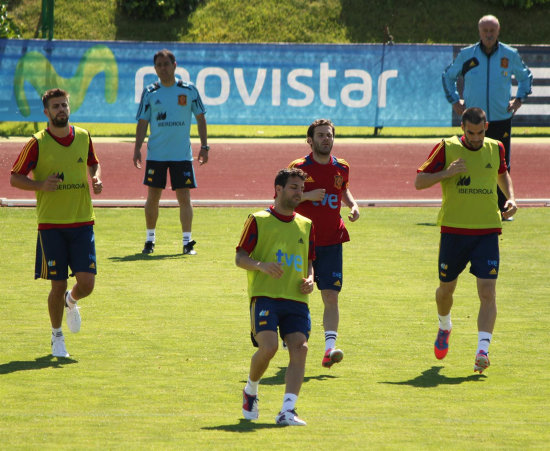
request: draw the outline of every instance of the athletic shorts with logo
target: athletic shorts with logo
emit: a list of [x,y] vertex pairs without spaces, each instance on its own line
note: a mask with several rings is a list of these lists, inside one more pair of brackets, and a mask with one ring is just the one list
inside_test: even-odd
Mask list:
[[307,304],[298,301],[279,299],[274,299],[267,297],[255,297],[251,299],[250,307],[251,329],[251,341],[256,348],[258,345],[254,337],[260,332],[267,330],[277,332],[277,327],[282,340],[286,335],[296,332],[301,332],[309,339],[311,328],[311,319],[309,309]]
[[97,268],[94,231],[92,225],[70,228],[55,228],[38,231],[35,268],[35,279],[41,278],[51,280],[66,280],[69,276],[69,266],[72,272],[71,276],[79,272],[85,272],[97,274]]
[[151,187],[165,189],[167,182],[167,172],[170,172],[171,189],[174,190],[182,188],[196,188],[197,186],[192,161],[161,161],[147,160],[146,164],[144,180],[143,184]]
[[328,289],[337,291],[341,291],[343,280],[343,267],[342,244],[334,244],[336,245],[322,246],[315,246],[315,253],[316,257],[313,263],[314,275],[315,281],[319,290],[323,290]]
[[464,235],[445,233],[441,234],[438,264],[439,277],[442,282],[450,282],[456,279],[466,267],[468,262],[470,262],[470,273],[481,279],[495,279],[498,277],[499,265],[499,256],[498,233],[493,233],[485,235]]

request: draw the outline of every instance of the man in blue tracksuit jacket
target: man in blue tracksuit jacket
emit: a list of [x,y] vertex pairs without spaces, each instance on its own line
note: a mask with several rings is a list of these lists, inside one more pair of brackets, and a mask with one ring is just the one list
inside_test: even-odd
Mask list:
[[[510,144],[512,116],[520,108],[522,101],[531,93],[532,77],[531,72],[523,62],[516,49],[498,41],[500,27],[498,19],[490,14],[480,19],[478,25],[480,37],[480,43],[462,49],[452,64],[445,69],[442,76],[443,86],[447,99],[451,103],[456,114],[461,117],[466,108],[475,107],[483,109],[486,113],[489,124],[485,136],[501,141],[504,145],[506,152],[506,162],[510,171]],[[459,74],[463,76],[464,84],[463,101],[459,96],[456,84]],[[512,75],[516,78],[518,85],[516,97],[512,99],[511,93]],[[499,208],[503,211],[506,198],[499,189]]]

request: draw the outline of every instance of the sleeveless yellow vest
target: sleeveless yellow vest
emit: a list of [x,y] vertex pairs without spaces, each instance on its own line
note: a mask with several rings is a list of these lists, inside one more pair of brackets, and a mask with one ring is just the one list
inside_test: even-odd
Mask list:
[[248,292],[250,297],[262,296],[287,299],[307,303],[309,295],[300,293],[299,287],[303,278],[307,278],[308,270],[309,240],[312,221],[296,213],[293,221],[287,223],[280,220],[267,211],[261,211],[254,214],[258,230],[258,240],[255,248],[251,254],[251,258],[264,262],[282,262],[284,273],[280,279],[275,279],[259,271],[247,271],[248,279]]
[[34,135],[38,142],[38,160],[37,165],[33,172],[35,180],[43,180],[54,174],[58,174],[62,180],[54,192],[36,191],[38,224],[69,224],[94,221],[94,215],[88,182],[88,172],[87,163],[89,148],[89,135],[87,131],[78,127],[74,127],[75,137],[71,145],[67,147],[60,144],[48,133],[44,129]]
[[445,170],[453,160],[460,158],[466,161],[467,173],[458,174],[441,182],[442,190],[442,205],[438,218],[438,225],[458,228],[475,229],[501,228],[501,220],[498,205],[497,184],[500,159],[498,141],[485,138],[483,146],[475,152],[463,146],[459,138],[455,136],[445,140]]

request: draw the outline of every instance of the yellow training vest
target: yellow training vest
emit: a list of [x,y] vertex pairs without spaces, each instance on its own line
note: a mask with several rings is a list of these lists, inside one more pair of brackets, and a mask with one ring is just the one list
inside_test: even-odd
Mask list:
[[248,290],[250,298],[257,296],[264,296],[272,298],[282,298],[307,303],[309,295],[301,293],[299,288],[303,278],[307,278],[308,272],[309,241],[312,222],[306,217],[296,214],[291,222],[283,222],[267,211],[261,211],[254,214],[258,231],[258,238],[256,246],[250,255],[253,259],[264,262],[281,262],[285,274],[279,279],[275,279],[259,271],[247,271],[248,277]]
[[438,218],[438,225],[458,228],[475,229],[501,228],[501,220],[498,206],[497,183],[500,164],[500,157],[498,141],[486,137],[483,146],[477,150],[470,150],[463,145],[457,136],[445,140],[445,169],[454,161],[461,157],[466,162],[467,172],[459,174],[441,181],[442,191],[442,205]]
[[54,192],[36,191],[38,224],[70,224],[94,221],[94,215],[88,182],[88,168],[87,163],[89,148],[89,135],[87,131],[78,127],[74,127],[75,138],[69,147],[59,144],[45,129],[34,135],[38,142],[38,160],[37,165],[33,172],[35,180],[44,180],[51,175],[58,174],[62,180]]

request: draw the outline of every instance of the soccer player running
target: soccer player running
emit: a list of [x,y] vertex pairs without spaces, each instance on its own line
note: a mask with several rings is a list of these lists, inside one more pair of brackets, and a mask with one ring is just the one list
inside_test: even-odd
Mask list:
[[488,125],[484,111],[479,108],[467,108],[462,116],[463,136],[444,139],[433,149],[425,163],[417,171],[415,186],[419,191],[440,182],[442,189],[442,205],[437,221],[441,228],[441,234],[438,264],[440,284],[436,291],[436,300],[439,319],[439,329],[434,348],[436,359],[443,359],[447,354],[449,347],[449,337],[452,329],[451,310],[458,277],[470,261],[470,271],[477,279],[477,288],[480,304],[477,322],[478,332],[478,344],[473,371],[481,373],[490,366],[488,353],[497,314],[496,299],[496,283],[500,265],[498,236],[501,232],[501,217],[498,205],[497,183],[507,199],[502,217],[506,218],[514,215],[517,210],[511,177],[507,171],[504,147],[501,142],[484,137]]
[[258,418],[258,384],[278,348],[277,327],[281,337],[287,344],[290,360],[285,376],[286,387],[281,410],[276,417],[276,423],[282,425],[307,425],[297,414],[295,407],[304,376],[311,322],[308,304],[309,295],[313,290],[314,230],[310,220],[294,212],[302,197],[306,175],[302,170],[285,168],[279,171],[275,179],[275,196],[274,205],[265,210],[250,215],[245,224],[239,244],[236,249],[236,265],[246,270],[248,278],[248,292],[250,299],[251,334],[252,342],[258,349],[252,357],[248,380],[243,392],[243,414],[246,419],[253,420]]
[[175,79],[176,62],[174,54],[165,48],[154,55],[154,68],[160,80],[144,89],[136,117],[137,123],[133,161],[136,168],[140,169],[142,160],[141,148],[150,123],[150,134],[147,147],[147,158],[145,170],[144,184],[148,186],[148,193],[145,205],[146,233],[146,241],[142,253],[149,254],[154,252],[156,237],[156,226],[159,214],[159,202],[167,181],[167,171],[170,171],[171,187],[175,191],[180,210],[180,219],[183,237],[183,254],[194,255],[196,242],[192,240],[192,227],[193,211],[190,190],[197,187],[193,166],[193,158],[190,139],[191,115],[195,115],[201,146],[198,158],[200,165],[208,163],[207,126],[205,116],[206,110],[196,87],[193,84]]
[[360,218],[359,208],[348,186],[350,168],[346,161],[330,154],[334,143],[335,128],[331,121],[326,119],[318,119],[311,124],[307,131],[307,142],[311,148],[311,153],[305,157],[294,161],[288,166],[301,169],[308,174],[301,203],[295,211],[312,220],[316,231],[316,259],[314,263],[315,280],[322,297],[324,305],[323,323],[325,334],[325,352],[321,365],[328,368],[343,359],[343,351],[336,348],[336,340],[338,335],[339,315],[338,297],[343,283],[343,266],[342,243],[349,241],[349,234],[340,215],[340,211],[342,202],[350,208],[349,220],[353,222]]
[[[48,296],[48,307],[52,330],[51,346],[53,357],[68,357],[62,330],[62,322],[64,309],[69,330],[74,333],[79,332],[81,325],[81,318],[77,301],[90,295],[94,289],[96,269],[95,241],[93,228],[94,215],[87,176],[89,172],[94,193],[101,194],[100,166],[88,131],[69,124],[69,93],[60,89],[50,89],[43,96],[44,113],[49,121],[47,129],[37,132],[25,146],[12,167],[10,182],[16,188],[36,192],[37,201],[38,233],[36,252],[35,279],[41,278],[51,280],[51,289]],[[77,280],[71,290],[67,290],[68,267]],[[33,178],[28,177],[32,170]]]

